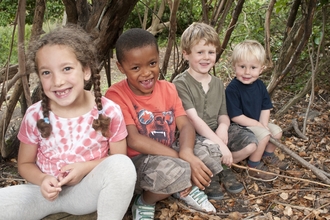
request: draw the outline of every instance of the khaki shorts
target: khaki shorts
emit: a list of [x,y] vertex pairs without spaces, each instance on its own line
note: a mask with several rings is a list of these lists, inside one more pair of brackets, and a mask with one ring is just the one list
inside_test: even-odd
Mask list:
[[[141,154],[132,158],[131,158],[136,168],[137,176],[136,193],[141,193],[143,190],[152,192],[158,194],[172,194],[183,190],[191,186],[191,171],[190,164],[182,159],[165,156]],[[210,143],[208,140],[198,135],[195,142],[194,153],[212,172],[215,175],[222,171],[221,158],[222,155],[217,144]],[[179,145],[176,141],[172,146],[172,148],[179,152]]]
[[235,123],[231,123],[231,124],[228,130],[228,143],[227,145],[229,149],[231,152],[235,152],[239,151],[243,149],[247,146],[252,143],[254,143],[258,145],[258,140],[255,134],[249,129],[245,127],[243,127]]
[[278,126],[274,124],[270,123],[268,123],[268,126],[269,130],[265,129],[267,128],[257,127],[246,127],[249,129],[254,133],[258,140],[259,141],[266,137],[267,135],[271,135],[274,136],[282,132],[282,129]]

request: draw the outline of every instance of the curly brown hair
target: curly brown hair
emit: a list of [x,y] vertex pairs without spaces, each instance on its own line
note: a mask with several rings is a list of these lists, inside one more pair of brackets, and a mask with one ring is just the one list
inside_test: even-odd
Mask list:
[[[99,63],[97,57],[96,48],[90,35],[81,28],[76,25],[69,24],[63,27],[59,27],[46,34],[39,39],[36,40],[30,44],[27,60],[28,62],[28,72],[36,72],[39,77],[37,58],[36,60],[36,55],[39,50],[46,45],[63,45],[71,48],[77,59],[81,63],[82,67],[89,67],[91,70],[91,79],[93,84],[94,90],[95,101],[99,114],[98,118],[94,119],[92,127],[96,130],[100,130],[103,136],[109,137],[109,130],[110,118],[104,115],[103,114],[103,108],[101,100],[102,96],[100,86],[100,76],[98,66]],[[43,138],[49,137],[52,131],[52,127],[49,121],[49,111],[51,110],[49,104],[49,99],[44,92],[42,88],[42,100],[41,104],[44,118],[37,121],[37,126]]]

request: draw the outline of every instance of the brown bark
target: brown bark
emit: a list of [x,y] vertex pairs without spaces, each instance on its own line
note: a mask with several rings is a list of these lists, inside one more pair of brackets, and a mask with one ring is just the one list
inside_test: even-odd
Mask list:
[[1,119],[0,122],[0,134],[2,138],[1,142],[0,143],[1,144],[0,148],[1,152],[1,156],[4,158],[6,158],[11,154],[13,149],[9,148],[8,144],[7,146],[4,139],[4,138],[9,124],[13,113],[17,103],[23,91],[21,88],[23,87],[21,78],[16,84],[13,92],[8,103],[6,112],[5,113]]
[[86,25],[89,19],[90,11],[89,5],[87,1],[88,0],[77,0],[76,2],[76,6],[78,17],[78,19],[77,24],[82,27],[85,28]]
[[25,33],[25,17],[26,2],[25,0],[21,0],[20,2],[19,0],[18,11],[18,57],[19,69],[19,73],[21,76],[23,87],[24,96],[26,101],[27,106],[29,106],[32,104],[28,80],[28,76],[29,75],[25,74],[26,70],[25,51],[25,41],[24,37]]
[[273,11],[273,10],[276,0],[271,0],[268,6],[268,8],[266,14],[265,22],[264,26],[265,30],[265,46],[266,56],[267,64],[267,68],[271,68],[273,67],[272,56],[270,48],[270,27],[271,15]]
[[34,13],[33,24],[31,30],[31,35],[30,42],[36,39],[42,34],[44,33],[42,29],[43,20],[45,12],[46,6],[46,1],[44,0],[36,0],[36,4]]
[[161,72],[160,79],[165,79],[165,76],[167,72],[167,69],[171,53],[173,45],[174,45],[176,37],[177,26],[176,25],[176,14],[178,10],[180,2],[180,0],[174,0],[171,8],[170,23],[170,27],[168,39],[168,43],[166,49],[163,61]]
[[[7,71],[7,68],[4,68],[0,70],[0,84],[4,82],[13,78],[14,76],[18,71],[18,64],[14,64],[16,65],[10,65],[8,69],[8,75],[6,75]],[[1,101],[0,103],[1,105]]]
[[225,36],[222,43],[222,46],[219,53],[218,57],[222,57],[221,56],[229,41],[231,35],[238,20],[238,18],[242,10],[245,0],[238,0],[235,8],[232,15],[232,18],[225,34]]
[[[296,63],[312,32],[312,27],[314,15],[316,8],[317,4],[317,0],[312,0],[307,2],[307,10],[304,14],[298,33],[290,32],[291,36],[294,34],[295,38],[288,37],[283,44],[283,48],[281,53],[280,58],[277,63],[278,67],[275,69],[270,82],[267,89],[271,96],[276,87],[284,77],[293,67]],[[294,51],[291,56],[285,55],[291,53],[286,51],[287,48],[292,48],[292,51]],[[283,58],[290,61],[284,63],[282,58]]]
[[216,31],[219,33],[220,31],[224,26],[226,19],[227,15],[229,12],[231,8],[234,1],[232,0],[227,0],[225,1],[224,2],[224,8],[225,9],[221,10],[221,12],[220,21],[218,18],[217,21],[218,21],[215,27],[216,27]]
[[78,14],[76,6],[76,1],[74,0],[63,0],[64,6],[65,6],[65,10],[67,15],[67,23],[71,23],[76,24],[78,20]]
[[293,3],[293,4],[290,9],[290,13],[287,21],[286,30],[284,34],[284,40],[285,40],[288,34],[293,26],[295,19],[296,21],[296,16],[298,12],[299,7],[301,3],[301,0],[295,0]]

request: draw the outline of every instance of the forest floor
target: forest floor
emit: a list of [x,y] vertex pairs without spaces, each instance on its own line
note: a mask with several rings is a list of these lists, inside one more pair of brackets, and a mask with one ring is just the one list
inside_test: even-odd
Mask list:
[[[289,170],[285,171],[280,171],[275,168],[270,168],[271,171],[282,175],[272,182],[265,182],[255,181],[248,177],[245,169],[233,167],[238,179],[244,184],[244,190],[238,194],[232,194],[225,192],[225,198],[220,201],[210,200],[217,209],[217,214],[210,214],[194,211],[179,201],[171,197],[156,204],[156,215],[155,219],[192,219],[197,220],[212,219],[272,219],[276,220],[297,219],[330,219],[330,185],[325,184],[309,169],[305,167],[286,153],[278,149],[276,152],[279,158],[290,162]],[[315,90],[315,99],[311,107],[311,111],[307,122],[306,131],[307,141],[298,136],[292,127],[292,120],[297,120],[300,130],[302,129],[306,111],[309,101],[308,95],[292,107],[282,116],[275,119],[274,114],[295,95],[288,88],[295,85],[293,78],[288,77],[276,90],[272,98],[274,106],[271,117],[275,123],[282,127],[284,131],[281,143],[285,145],[292,151],[311,164],[323,170],[330,175],[330,129],[329,125],[330,107],[330,92],[329,79],[324,76],[318,78]],[[0,187],[25,183],[24,179],[21,178],[17,172],[16,158],[8,160],[4,160],[0,162]],[[114,66],[112,82],[116,82],[123,78],[123,77]],[[124,219],[131,219],[131,213],[129,209]],[[12,120],[19,120],[21,117],[17,109],[17,117]],[[262,75],[261,79],[268,81]],[[229,80],[223,80],[226,85]],[[105,84],[103,91],[108,87]],[[245,166],[244,162],[238,165]],[[17,127],[11,127],[14,131]]]

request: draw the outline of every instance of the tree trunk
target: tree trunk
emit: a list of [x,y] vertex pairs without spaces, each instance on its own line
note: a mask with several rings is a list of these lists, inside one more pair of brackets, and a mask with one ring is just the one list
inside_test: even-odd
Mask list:
[[166,49],[166,51],[164,56],[163,63],[161,71],[160,79],[165,79],[165,77],[167,73],[167,69],[171,53],[172,49],[173,46],[176,39],[176,32],[177,28],[176,23],[176,14],[178,10],[179,6],[180,0],[174,0],[172,5],[171,8],[170,25],[170,29],[169,33],[168,42]]
[[[292,31],[288,34],[295,37],[288,37],[283,43],[282,51],[281,51],[277,65],[272,75],[271,80],[267,88],[267,89],[271,96],[272,94],[279,83],[284,77],[293,67],[296,63],[312,32],[313,21],[314,15],[317,5],[317,0],[311,0],[307,2],[307,12],[303,13],[303,17],[302,22],[296,22],[299,24],[298,33]],[[288,47],[289,49],[290,52],[288,52]],[[291,56],[291,51],[293,52]]]

